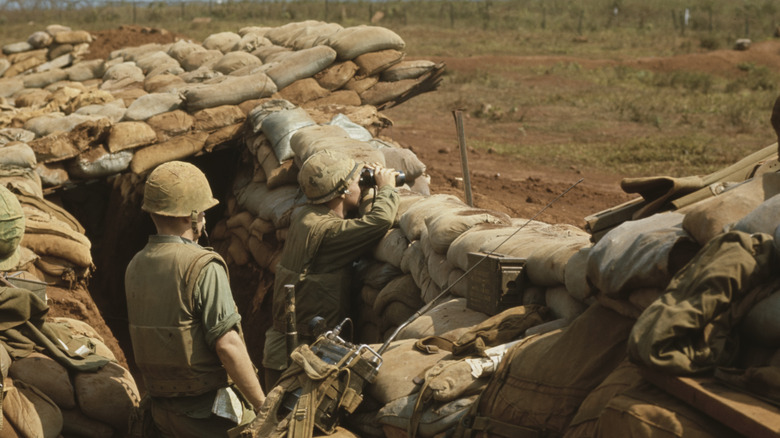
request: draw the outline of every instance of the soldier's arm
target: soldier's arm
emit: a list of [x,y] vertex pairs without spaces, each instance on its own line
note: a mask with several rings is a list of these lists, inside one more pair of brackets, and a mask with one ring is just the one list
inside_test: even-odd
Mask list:
[[241,392],[253,406],[256,411],[265,401],[265,396],[252,363],[245,345],[238,332],[234,330],[230,330],[216,340],[216,352],[225,369],[230,377]]

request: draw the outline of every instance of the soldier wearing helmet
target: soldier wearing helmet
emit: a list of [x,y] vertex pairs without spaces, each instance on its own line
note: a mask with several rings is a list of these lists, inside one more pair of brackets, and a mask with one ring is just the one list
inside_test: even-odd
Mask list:
[[9,271],[14,269],[19,265],[20,259],[20,253],[19,246],[25,231],[25,217],[17,197],[4,186],[0,186],[0,271]]
[[151,413],[156,427],[163,436],[182,436],[203,437],[226,436],[229,429],[246,424],[255,417],[251,407],[259,408],[265,397],[244,343],[238,314],[229,285],[226,264],[219,254],[196,244],[205,227],[204,211],[217,204],[205,175],[192,164],[174,161],[159,166],[149,176],[145,184],[142,209],[150,213],[158,234],[150,236],[147,245],[130,261],[125,278],[131,339],[136,361],[151,399]]
[[315,153],[304,162],[298,174],[298,181],[309,202],[294,211],[281,259],[276,268],[273,301],[273,326],[267,331],[263,360],[266,388],[270,388],[287,366],[284,309],[284,286],[292,283],[295,287],[295,303],[298,334],[305,343],[313,340],[308,323],[315,316],[323,317],[328,327],[333,327],[348,315],[353,262],[382,238],[393,223],[398,209],[399,197],[395,189],[395,179],[399,172],[374,164],[374,172],[376,196],[371,210],[360,217],[351,218],[361,205],[361,189],[358,182],[363,165],[342,154],[327,150]]

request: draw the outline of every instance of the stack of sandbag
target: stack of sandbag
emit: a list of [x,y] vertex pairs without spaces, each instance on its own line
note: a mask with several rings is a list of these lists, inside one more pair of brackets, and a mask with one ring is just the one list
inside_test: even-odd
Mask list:
[[[2,47],[2,53],[5,57],[0,58],[0,77],[7,78],[20,78],[23,82],[25,88],[39,88],[68,77],[67,67],[78,61],[88,49],[89,45],[94,39],[87,31],[79,30],[73,30],[66,26],[53,24],[48,26],[43,30],[34,32],[24,41],[7,44]],[[0,92],[6,94],[10,91],[5,89]]]
[[[370,105],[381,109],[397,104],[420,93],[434,90],[438,85],[444,67],[429,61],[403,61],[405,43],[397,34],[385,28],[369,26],[344,28],[336,24],[308,21],[271,28],[253,27],[210,35],[200,44],[183,40],[170,44],[153,43],[115,50],[108,58],[77,62],[67,68],[50,68],[39,73],[30,72],[0,79],[0,88],[7,104],[0,113],[0,130],[20,129],[39,159],[37,169],[46,187],[60,186],[70,181],[101,178],[127,171],[142,174],[164,162],[210,152],[216,147],[227,144],[235,145],[243,141],[247,113],[271,96],[313,109],[329,106],[356,107]],[[53,37],[62,39],[71,34],[63,31]],[[7,50],[18,50],[15,45],[8,45]]]
[[81,357],[96,354],[105,358],[100,365],[90,366],[88,370],[78,370],[65,366],[48,355],[36,352],[12,359],[5,347],[0,347],[0,359],[3,382],[2,426],[5,432],[14,432],[18,436],[54,437],[61,436],[84,436],[109,438],[124,435],[128,429],[128,423],[134,408],[140,403],[140,395],[133,377],[126,368],[121,365],[98,333],[86,323],[70,318],[61,317],[53,319],[46,324],[57,327],[64,342],[71,346],[80,346],[84,351],[73,352]]

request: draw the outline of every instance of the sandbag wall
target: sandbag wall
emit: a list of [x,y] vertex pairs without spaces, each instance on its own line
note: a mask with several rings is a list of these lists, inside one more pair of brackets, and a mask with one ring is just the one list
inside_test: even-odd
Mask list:
[[[0,96],[4,103],[0,117],[0,137],[4,144],[21,142],[31,145],[39,162],[36,169],[46,187],[59,187],[71,182],[105,177],[129,170],[140,175],[163,162],[209,152],[222,144],[233,144],[242,139],[245,115],[263,98],[278,97],[313,108],[328,105],[390,107],[420,93],[433,90],[438,86],[444,66],[428,61],[404,61],[404,41],[392,31],[380,27],[360,26],[344,28],[336,24],[308,21],[272,28],[254,27],[211,35],[200,44],[183,40],[170,44],[153,44],[116,50],[106,59],[83,61],[72,55],[55,64],[37,65],[15,62],[25,54],[38,60],[49,51],[41,48],[39,56],[29,50],[31,43],[10,44],[3,49],[11,55],[3,59],[9,66],[0,82]],[[63,33],[58,26],[50,26],[47,31],[37,32],[29,38],[36,41],[46,34],[54,41],[76,32]]]

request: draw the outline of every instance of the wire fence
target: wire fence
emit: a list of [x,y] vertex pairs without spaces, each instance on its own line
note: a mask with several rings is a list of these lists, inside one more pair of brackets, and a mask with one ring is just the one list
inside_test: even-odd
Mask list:
[[65,21],[75,24],[110,26],[120,24],[164,25],[173,21],[187,21],[206,17],[213,20],[256,21],[269,25],[311,19],[351,25],[376,22],[394,25],[430,25],[444,27],[479,27],[492,30],[544,30],[569,32],[581,34],[612,28],[629,28],[681,33],[694,32],[726,34],[730,37],[770,36],[777,28],[779,6],[775,0],[691,0],[687,2],[676,0],[401,0],[374,1],[352,0],[209,0],[194,1],[174,0],[167,1],[0,0],[0,24],[29,21]]

